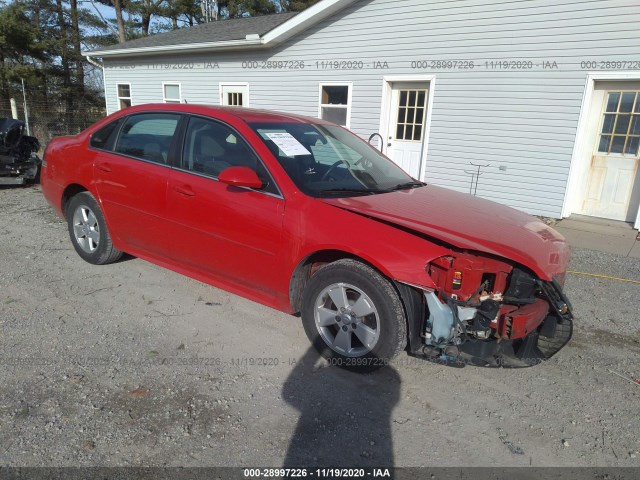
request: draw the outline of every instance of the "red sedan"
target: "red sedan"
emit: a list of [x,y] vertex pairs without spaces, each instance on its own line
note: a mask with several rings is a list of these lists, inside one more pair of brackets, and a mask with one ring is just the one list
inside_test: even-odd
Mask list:
[[56,138],[49,143],[43,159],[41,179],[45,198],[67,221],[72,244],[82,258],[96,265],[117,261],[123,251],[288,313],[300,313],[306,333],[316,348],[334,364],[363,371],[382,366],[402,351],[440,361],[469,361],[481,365],[527,366],[550,357],[566,344],[572,333],[571,305],[561,290],[569,258],[569,248],[558,233],[535,218],[499,204],[416,181],[370,145],[343,128],[318,119],[249,109],[160,104],[134,107],[117,112],[75,136]]

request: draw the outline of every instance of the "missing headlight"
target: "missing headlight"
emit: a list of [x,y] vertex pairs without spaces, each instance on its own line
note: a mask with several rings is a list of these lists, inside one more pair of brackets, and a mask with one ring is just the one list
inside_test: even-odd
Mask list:
[[535,302],[535,298],[534,296],[537,286],[537,282],[535,278],[526,272],[516,267],[512,271],[507,289],[504,298],[505,303],[516,304],[531,304]]

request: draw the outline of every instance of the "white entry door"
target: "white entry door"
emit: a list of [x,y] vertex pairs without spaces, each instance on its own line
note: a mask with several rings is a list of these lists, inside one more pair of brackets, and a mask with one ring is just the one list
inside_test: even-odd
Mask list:
[[635,221],[640,201],[640,172],[638,167],[640,160],[640,87],[638,90],[610,89],[604,92],[604,98],[600,113],[599,126],[592,156],[587,189],[583,206],[583,214],[630,222]]
[[397,164],[414,178],[420,178],[422,167],[422,156],[426,122],[429,87],[428,82],[397,82],[392,84],[389,122],[385,153]]
[[249,107],[249,88],[248,84],[220,84],[220,104],[228,106],[236,106]]

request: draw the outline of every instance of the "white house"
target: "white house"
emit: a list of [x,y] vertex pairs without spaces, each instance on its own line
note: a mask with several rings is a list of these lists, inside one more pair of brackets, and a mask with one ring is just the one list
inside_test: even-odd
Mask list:
[[640,6],[636,0],[519,0],[323,0],[303,12],[220,21],[140,39],[84,54],[103,59],[107,111],[149,102],[181,102],[248,106],[321,117],[347,126],[365,139],[379,133],[383,151],[414,176],[435,184],[476,194],[535,214],[559,218],[575,213],[631,222],[640,227],[640,176],[639,169],[640,117]]

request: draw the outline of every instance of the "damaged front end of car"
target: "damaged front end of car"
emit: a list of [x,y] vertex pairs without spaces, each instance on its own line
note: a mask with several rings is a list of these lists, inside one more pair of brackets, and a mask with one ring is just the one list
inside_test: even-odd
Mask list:
[[25,124],[21,121],[9,118],[0,118],[0,185],[20,185],[26,183],[38,181],[41,164],[40,158],[36,154],[40,147],[38,140],[34,137],[25,134]]
[[422,299],[413,302],[414,318],[419,318],[418,325],[410,329],[410,354],[434,361],[460,366],[468,363],[481,366],[525,367],[535,365],[553,356],[568,342],[572,334],[572,307],[562,290],[563,274],[550,281],[542,280],[526,268],[500,259],[468,252],[458,252],[454,255],[441,257],[430,262],[426,268],[438,289],[422,292]]

